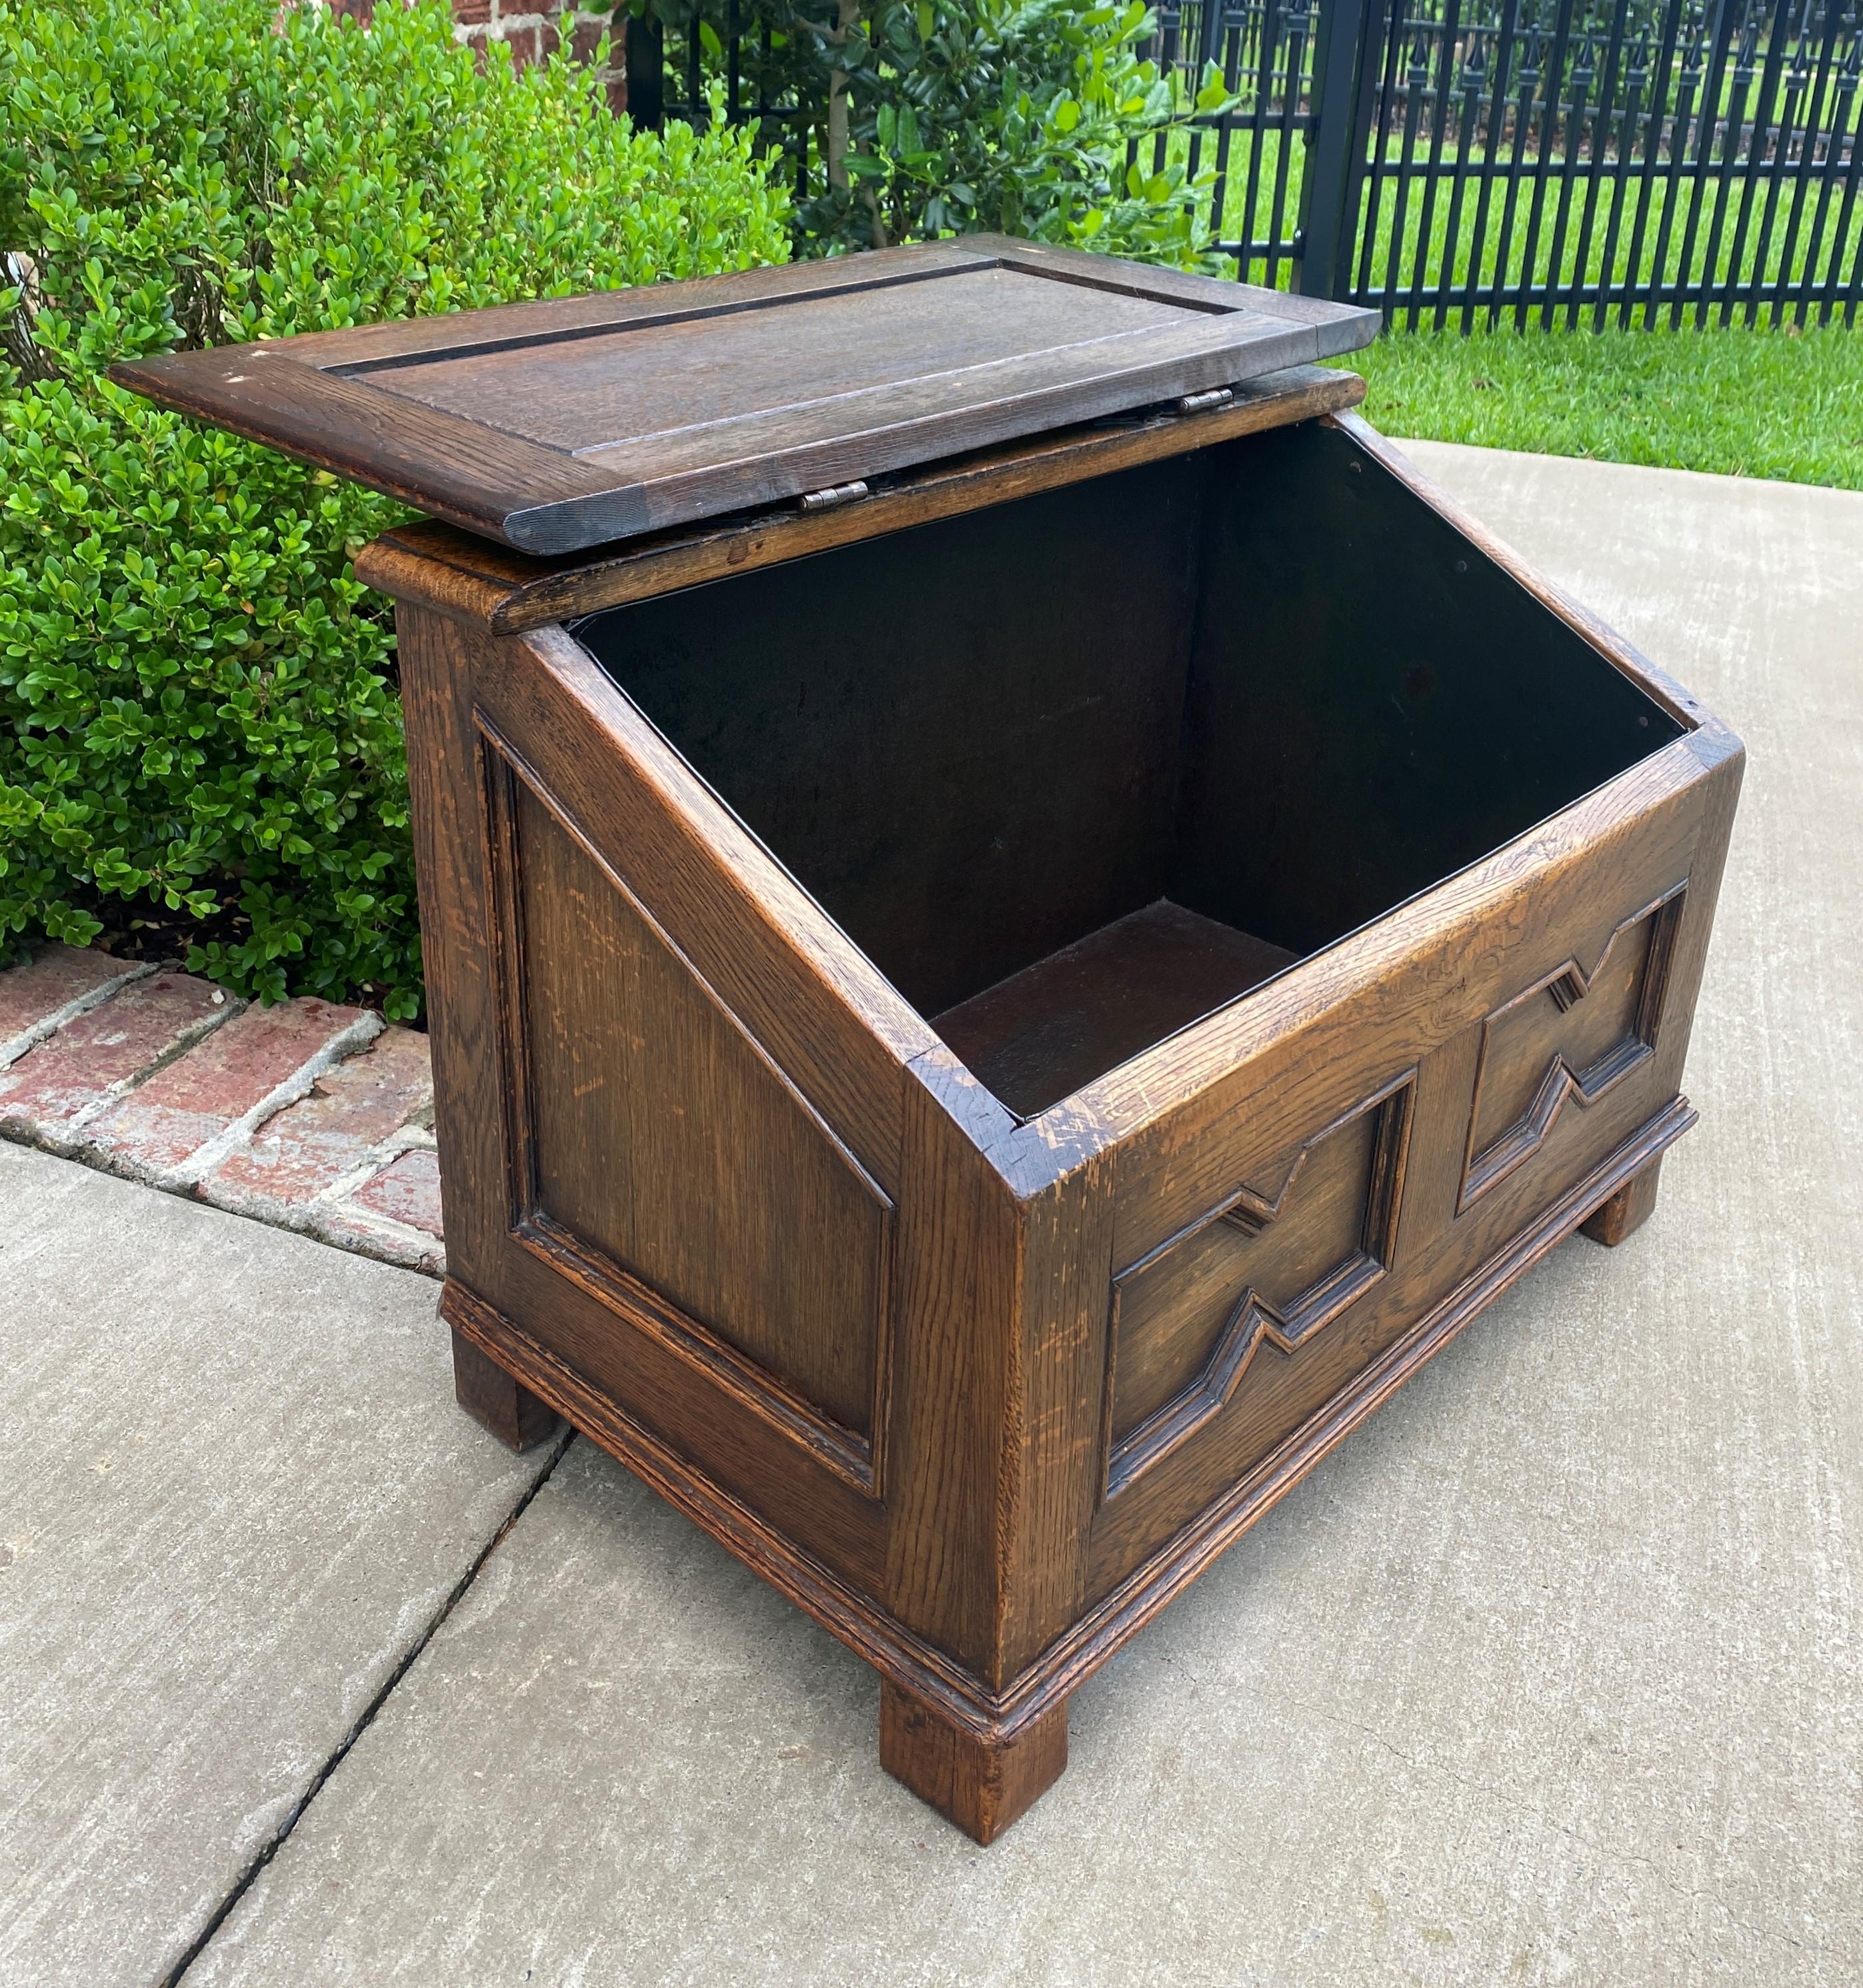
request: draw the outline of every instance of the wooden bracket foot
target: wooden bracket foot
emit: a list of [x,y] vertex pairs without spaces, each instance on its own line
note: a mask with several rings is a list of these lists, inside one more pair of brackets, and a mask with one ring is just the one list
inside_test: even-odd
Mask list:
[[451,1333],[456,1397],[460,1405],[493,1435],[513,1451],[522,1452],[550,1438],[560,1425],[556,1414],[455,1328]]
[[1647,1220],[1655,1209],[1662,1161],[1660,1156],[1647,1165],[1605,1202],[1581,1226],[1583,1234],[1604,1246],[1614,1247],[1627,1239]]
[[882,1767],[980,1844],[989,1844],[1036,1800],[1065,1770],[1067,1755],[1067,1702],[1063,1699],[1005,1743],[990,1744],[951,1721],[943,1714],[882,1678],[880,1753]]

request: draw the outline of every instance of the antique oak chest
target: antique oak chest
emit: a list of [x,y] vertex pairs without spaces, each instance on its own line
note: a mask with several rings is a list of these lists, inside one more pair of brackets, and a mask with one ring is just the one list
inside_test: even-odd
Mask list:
[[1349,410],[1360,382],[1307,363],[1366,342],[1368,313],[989,237],[820,264],[178,356],[122,369],[137,388],[401,496],[432,516],[369,547],[357,570],[396,598],[420,870],[458,1399],[512,1444],[568,1418],[880,1670],[882,1763],[959,1825],[988,1841],[1062,1771],[1074,1689],[1484,1306],[1574,1229],[1614,1244],[1650,1213],[1662,1154],[1692,1121],[1681,1075],[1742,766],[1739,742],[1694,701],[1448,504]]

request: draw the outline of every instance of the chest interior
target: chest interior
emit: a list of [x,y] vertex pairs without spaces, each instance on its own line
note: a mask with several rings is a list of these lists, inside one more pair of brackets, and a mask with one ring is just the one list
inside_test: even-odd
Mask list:
[[1241,439],[588,617],[574,630],[609,674],[980,1078],[1016,1114],[1030,1116],[1508,842],[1680,735],[1682,725],[1340,428],[1310,424]]

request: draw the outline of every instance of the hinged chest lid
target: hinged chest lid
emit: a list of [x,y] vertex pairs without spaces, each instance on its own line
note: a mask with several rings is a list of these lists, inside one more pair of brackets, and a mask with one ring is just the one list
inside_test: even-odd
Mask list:
[[1380,320],[1369,311],[1005,238],[976,237],[832,260],[183,353],[117,367],[113,377],[157,401],[308,459],[527,553],[560,553],[788,499],[1044,431],[1234,384],[1368,343]]

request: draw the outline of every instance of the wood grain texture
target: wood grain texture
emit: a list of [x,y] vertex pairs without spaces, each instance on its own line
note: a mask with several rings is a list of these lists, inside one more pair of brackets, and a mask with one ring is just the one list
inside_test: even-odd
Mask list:
[[[1404,1193],[1419,1192],[1427,1222],[1399,1205],[1388,1275],[1359,1282],[1320,1333],[1271,1335],[1273,1321],[1219,1316],[1220,1293],[1163,1286],[1160,1307],[1159,1347],[1182,1347],[1168,1330],[1178,1319],[1223,1325],[1216,1354],[1243,1352],[1252,1324],[1263,1336],[1243,1385],[1220,1395],[1178,1364],[1164,1370],[1179,1392],[1161,1401],[1166,1379],[1144,1401],[1158,1422],[1121,1438],[1109,1417],[1109,1497],[1094,1525],[1094,1581],[1114,1582],[1295,1432],[1403,1335],[1421,1311],[1555,1203],[1675,1097],[1680,1073],[1663,1035],[1656,1050],[1623,1058],[1618,1075],[1587,1108],[1565,1114],[1481,1197],[1466,1202],[1460,1193],[1486,1016],[1521,988],[1549,981],[1572,955],[1596,959],[1611,936],[1686,874],[1701,836],[1707,785],[1682,752],[1682,784],[1665,806],[1594,823],[1591,844],[1557,864],[1523,871],[1483,925],[1452,931],[1440,967],[1421,907],[1412,908],[1412,938],[1424,942],[1405,962],[1390,962],[1358,1000],[1346,996],[1280,1030],[1168,1117],[1117,1141],[1116,1260],[1134,1264],[1222,1206],[1238,1181],[1275,1183],[1273,1161],[1392,1078],[1395,1057],[1420,1053],[1418,1131],[1412,1137]],[[1283,1276],[1298,1293],[1297,1272],[1324,1266],[1297,1255]],[[1614,1009],[1604,1015],[1603,1033],[1615,1040],[1625,1019]],[[1145,1468],[1128,1482],[1120,1473],[1135,1459]]]
[[1244,993],[1294,962],[1294,955],[1161,899],[1094,931],[931,1019],[941,1036],[1011,1109],[1030,1117],[1087,1082]]
[[1004,1511],[999,1530],[1004,1574],[992,1679],[1000,1688],[1036,1660],[1074,1621],[1087,1595],[1092,1513],[1100,1493],[1102,1466],[1100,1413],[1108,1358],[1108,1284],[1112,1266],[1114,1166],[1111,1147],[1084,1138],[1074,1145],[1070,1167],[1036,1192],[1019,1197],[1022,1222],[1017,1315],[1010,1324],[1009,1425],[1001,1492]]
[[1032,255],[1011,242],[881,252],[848,265],[663,286],[627,304],[554,303],[500,309],[489,325],[469,312],[411,335],[332,334],[130,362],[114,370],[120,384],[391,492],[429,512],[529,552],[553,554],[780,501],[1052,428],[1245,380],[1370,341],[1376,314],[1209,281],[1164,280],[1144,265]]
[[[1364,438],[1319,427],[1178,446],[1091,478],[1063,448],[1023,487],[1001,456],[952,511],[869,535],[854,506],[808,522],[844,538],[759,539],[734,574],[729,527],[598,565],[583,599],[641,597],[593,621],[500,636],[490,619],[539,576],[404,543],[382,560],[409,597],[401,620],[454,1269],[444,1308],[461,1339],[620,1457],[882,1672],[885,1763],[980,1839],[1004,1826],[1064,1765],[1066,1700],[1078,1683],[1529,1266],[1581,1224],[1611,1240],[1646,1210],[1660,1156],[1693,1120],[1680,1080],[1741,769],[1737,741],[1523,579]],[[991,1057],[1051,1026],[1069,1044],[1026,1093]],[[1238,572],[1304,605],[1241,614]],[[1435,676],[1380,715],[1429,637]],[[803,616],[832,597],[831,640]],[[1526,799],[1503,807],[1510,758]]]
[[937,1037],[841,930],[577,643],[558,631],[543,631],[489,653],[477,708],[580,831],[628,881],[657,924],[890,1195],[896,1175],[901,1069]]
[[1600,956],[1588,968],[1569,958],[1483,1019],[1459,1205],[1463,1209],[1540,1151],[1567,1106],[1587,1111],[1655,1052],[1666,999],[1668,972],[1687,887],[1679,883],[1613,927]]
[[458,1405],[506,1447],[519,1454],[549,1439],[561,1425],[556,1412],[455,1329],[451,1335]]
[[[474,778],[458,774],[480,763],[485,721],[504,739],[525,739],[523,708],[500,703],[513,660],[509,641],[410,607],[400,616],[401,675],[416,820],[436,1086],[437,1126],[446,1184],[451,1266],[482,1302],[528,1321],[591,1384],[625,1401],[654,1435],[711,1473],[725,1495],[752,1498],[776,1524],[809,1538],[813,1552],[837,1577],[876,1590],[884,1560],[884,1521],[872,1496],[871,1472],[846,1442],[823,1442],[820,1417],[803,1415],[779,1389],[742,1385],[742,1373],[637,1280],[607,1276],[514,1204],[521,1082],[510,1061],[512,1009],[522,1013],[522,988],[496,904],[495,818]],[[871,1094],[878,1146],[898,1157],[897,1107]],[[833,996],[817,1018],[818,1039],[831,1053]],[[884,1051],[865,1036],[870,1053],[884,1064]]]
[[1320,339],[1320,357],[1331,357],[1361,348],[1378,334],[1378,313],[1358,307],[1342,308],[1328,299],[1230,282],[1228,279],[1153,265],[1132,265],[1089,252],[997,234],[982,233],[962,238],[965,245],[999,257],[1006,265],[1097,287],[1128,285],[1136,294],[1168,297],[1212,311],[1240,308],[1280,316],[1314,329]]
[[1687,870],[1705,804],[1698,759],[1680,741],[1410,907],[1402,908],[1087,1087],[1078,1101],[1121,1137],[1118,1259],[1136,1261],[1355,1097],[1366,1096],[1414,1059],[1440,1049],[1574,949],[1574,925],[1591,928],[1584,945],[1598,948],[1622,912],[1598,892],[1599,878],[1617,869],[1635,905],[1658,896]]
[[1709,718],[1691,735],[1689,741],[1702,770],[1702,800],[1699,829],[1686,870],[1687,892],[1665,973],[1657,1062],[1664,1080],[1680,1088],[1706,963],[1719,893],[1733,830],[1735,813],[1744,776],[1746,752],[1737,738],[1719,722]]
[[1242,1482],[1109,1591],[1076,1611],[1074,1621],[1000,1691],[990,1689],[798,1544],[795,1538],[693,1466],[512,1321],[452,1278],[444,1288],[441,1310],[450,1324],[908,1695],[934,1704],[948,1720],[980,1740],[999,1744],[1024,1731],[1070,1695],[1425,1364],[1695,1121],[1692,1110],[1678,1100],[1584,1182],[1464,1280],[1333,1401]]
[[908,245],[878,263],[867,257],[773,265],[659,283],[300,334],[292,346],[319,367],[358,367],[597,333],[620,326],[643,326],[725,315],[797,296],[814,297],[910,281],[945,272],[989,266],[995,252],[952,240]]
[[450,1325],[810,1615],[857,1655],[979,1740],[1003,1744],[1043,1713],[1046,1704],[995,1693],[939,1648],[912,1634],[888,1611],[865,1580],[850,1577],[830,1558],[800,1543],[811,1529],[772,1520],[760,1507],[766,1501],[745,1497],[617,1403],[621,1391],[590,1378],[457,1280],[450,1277],[443,1287],[440,1310]]
[[888,1476],[894,1491],[884,1603],[902,1625],[993,1686],[998,1682],[1006,1561],[1003,1481],[1013,1424],[1020,1245],[1019,1209],[999,1175],[966,1133],[965,1093],[975,1081],[947,1058],[915,1060],[906,1091],[898,1245],[897,1333]]
[[512,511],[512,491],[523,491],[530,508],[567,506],[600,538],[619,538],[647,528],[647,512],[637,490],[610,489],[613,479],[559,451],[442,410],[399,401],[369,387],[297,362],[281,343],[212,349],[118,364],[110,370],[115,382],[176,411],[209,421],[350,478],[470,530],[501,538]]
[[1363,379],[1351,373],[1299,366],[1238,385],[1231,405],[1190,414],[1155,411],[1040,435],[898,475],[857,504],[822,512],[778,511],[644,536],[627,544],[551,560],[535,559],[444,523],[427,521],[391,530],[357,554],[357,573],[369,586],[513,634],[1003,503],[1358,404],[1365,392]]
[[1618,1191],[1581,1226],[1583,1235],[1606,1247],[1615,1247],[1640,1229],[1654,1212],[1658,1193],[1661,1163],[1659,1158],[1651,1163]]
[[[1011,509],[965,515],[685,594],[612,610],[576,630],[617,685],[920,1016],[942,1010],[1159,896],[1171,854],[1204,454],[1177,458],[1026,499]],[[831,633],[823,627],[824,588],[833,603]],[[1125,576],[1114,590],[1102,583],[1113,565]]]
[[1684,728],[1579,632],[1567,626],[1343,429],[1320,424],[1266,434],[1222,456],[1233,468],[1211,478],[1203,584],[1188,695],[1182,819],[1169,894],[1180,902],[1303,955],[1331,944],[1498,849],[1681,735]]
[[[877,1440],[889,1343],[892,1202],[660,930],[608,865],[488,742],[490,790],[502,800],[493,839],[509,850],[498,878],[512,940],[506,1067],[514,1073],[514,1226],[545,1249],[580,1255],[577,1274],[671,1329],[676,1344],[733,1378],[776,1414],[812,1419],[816,1445],[877,1492]],[[806,1252],[788,1246],[798,1234],[814,1239]],[[641,1306],[634,1282],[660,1302]]]
[[1408,1154],[1413,1072],[1312,1134],[1276,1167],[1271,1188],[1243,1185],[1171,1239],[1114,1276],[1107,1383],[1105,1496],[1116,1496],[1230,1410],[1258,1354],[1293,1357],[1318,1333],[1350,1310],[1384,1277],[1393,1263]]
[[[839,438],[847,428],[938,411],[974,392],[980,378],[1076,371],[1083,347],[1148,343],[1151,333],[1222,321],[1168,299],[1055,282],[1001,265],[982,265],[927,280],[796,298],[785,309],[738,311],[706,321],[702,347],[685,320],[552,342],[546,367],[528,345],[401,361],[365,376],[378,390],[482,421],[495,409],[499,424],[579,458],[651,452],[657,479],[712,465],[725,429],[735,450],[760,458]],[[689,369],[704,367],[708,384],[702,411],[694,410]]]
[[1050,1645],[1008,1696],[1016,1705],[1068,1694],[1293,1488],[1320,1461],[1653,1158],[1660,1156],[1695,1123],[1696,1114],[1679,1098],[1639,1130],[1600,1167],[1459,1282],[1259,1462],[1124,1571],[1092,1590],[1094,1598],[1065,1638]]
[[1006,1744],[979,1740],[937,1711],[884,1679],[881,1687],[880,1757],[882,1767],[979,1843],[988,1846],[1028,1809],[1065,1770],[1067,1756],[1067,1709],[1065,1701],[1050,1707]]
[[493,989],[499,946],[484,797],[476,779],[482,746],[472,707],[474,673],[493,638],[417,608],[397,613],[398,671],[408,761],[411,806],[449,1266],[458,1273],[484,1280],[508,1230],[511,1212],[505,1189],[509,1133],[501,1096],[500,1016]]

